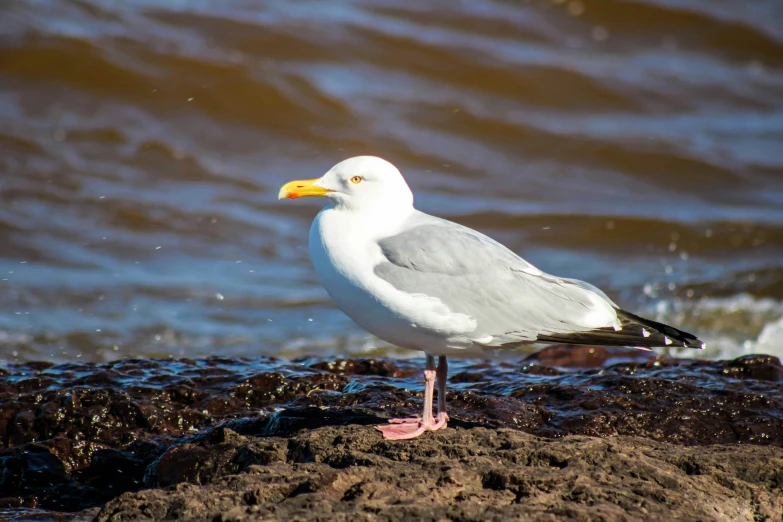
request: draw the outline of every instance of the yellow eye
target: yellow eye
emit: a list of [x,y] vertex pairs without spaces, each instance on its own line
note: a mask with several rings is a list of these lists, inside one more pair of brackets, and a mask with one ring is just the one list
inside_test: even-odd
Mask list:
[[359,184],[364,179],[360,176],[352,176],[354,177],[350,178],[350,181],[355,184]]

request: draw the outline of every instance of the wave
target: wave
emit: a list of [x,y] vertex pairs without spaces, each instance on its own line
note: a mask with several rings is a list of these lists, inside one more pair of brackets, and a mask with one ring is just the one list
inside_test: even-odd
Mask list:
[[61,358],[156,354],[208,355],[217,351],[297,354],[312,351],[391,354],[389,346],[366,335],[329,304],[307,257],[306,236],[318,202],[277,203],[277,187],[289,179],[317,177],[342,158],[360,154],[381,155],[399,165],[413,188],[419,208],[483,230],[551,273],[590,280],[624,303],[705,333],[714,357],[776,348],[781,316],[758,309],[758,303],[783,296],[783,155],[783,35],[780,2],[666,0],[538,2],[469,2],[438,11],[411,1],[313,5],[311,10],[254,0],[238,3],[108,2],[64,0],[12,4],[0,18],[0,236],[0,356]]
[[771,298],[758,298],[745,293],[728,297],[714,298],[661,300],[648,309],[650,315],[661,321],[667,321],[697,332],[700,338],[707,343],[706,350],[699,352],[677,349],[670,352],[682,357],[712,359],[729,359],[750,354],[766,354],[783,358],[783,301]]

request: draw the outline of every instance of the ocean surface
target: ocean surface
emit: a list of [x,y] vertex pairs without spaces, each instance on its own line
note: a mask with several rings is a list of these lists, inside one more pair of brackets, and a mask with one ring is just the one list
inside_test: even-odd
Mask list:
[[414,191],[418,208],[486,232],[549,273],[592,281],[624,307],[699,334],[708,350],[681,354],[715,359],[755,352],[783,356],[783,5],[777,0],[562,0],[433,2],[397,1],[123,0],[5,0],[0,7],[0,363],[40,359],[57,362],[159,356],[421,355],[397,350],[368,335],[334,307],[318,283],[307,253],[307,232],[321,201],[277,201],[278,188],[290,179],[318,177],[341,159],[362,154],[380,155],[399,166]]

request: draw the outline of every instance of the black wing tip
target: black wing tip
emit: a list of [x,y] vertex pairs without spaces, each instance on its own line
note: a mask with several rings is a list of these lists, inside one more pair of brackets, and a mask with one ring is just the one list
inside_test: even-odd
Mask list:
[[623,328],[616,330],[610,327],[580,332],[543,334],[537,336],[537,341],[600,346],[629,346],[647,350],[654,348],[681,348],[702,349],[706,347],[705,343],[692,334],[665,324],[643,318],[631,313],[618,309],[617,314]]
[[[623,329],[639,329],[643,336],[664,342],[655,346],[664,347],[678,347],[674,344],[681,343],[683,348],[702,349],[706,348],[706,344],[693,334],[666,324],[643,318],[627,311],[618,309],[617,314],[621,322]],[[648,327],[652,332],[647,331]]]

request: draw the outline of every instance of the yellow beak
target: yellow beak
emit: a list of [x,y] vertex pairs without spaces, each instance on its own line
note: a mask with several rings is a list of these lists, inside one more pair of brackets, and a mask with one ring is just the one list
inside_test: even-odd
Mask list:
[[322,196],[333,191],[320,187],[314,185],[319,179],[313,179],[311,180],[297,180],[287,183],[281,187],[278,195],[278,199],[288,198],[293,199],[309,196]]

